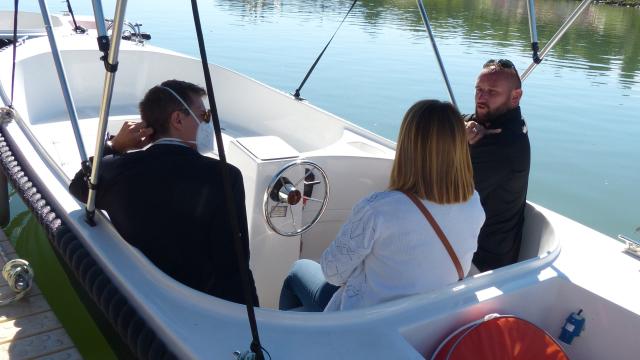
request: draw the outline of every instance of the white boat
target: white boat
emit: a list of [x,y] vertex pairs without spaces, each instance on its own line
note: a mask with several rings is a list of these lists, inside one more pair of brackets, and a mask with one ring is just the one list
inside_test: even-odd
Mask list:
[[[444,338],[461,326],[491,313],[514,314],[529,321],[556,337],[570,314],[582,309],[587,329],[564,349],[572,359],[639,359],[640,349],[637,332],[640,327],[640,259],[618,241],[533,203],[527,205],[522,249],[519,263],[470,277],[460,282],[429,293],[413,296],[362,309],[331,313],[284,312],[276,310],[282,282],[293,262],[300,258],[317,259],[336,234],[357,200],[374,191],[385,190],[396,144],[278,90],[217,65],[210,65],[228,161],[238,167],[244,175],[252,267],[261,304],[255,312],[262,345],[274,359],[306,358],[311,359],[419,359],[430,356]],[[69,180],[79,168],[81,160],[46,37],[27,40],[17,50],[14,114],[5,116],[0,133],[7,145],[2,150],[3,168],[44,224],[54,228],[63,222],[157,338],[178,358],[229,359],[234,351],[245,351],[252,338],[244,306],[221,300],[188,288],[167,276],[119,236],[106,217],[98,213],[95,227],[85,222],[85,209],[67,191]],[[204,85],[199,60],[160,48],[122,42],[108,126],[114,134],[125,120],[138,120],[137,103],[148,89],[171,77]],[[79,128],[87,155],[94,153],[103,86],[104,67],[94,38],[86,36],[58,37],[58,44],[79,118]],[[329,180],[320,187],[318,198],[328,194],[327,206],[291,206],[289,217],[274,217],[269,188],[283,175],[302,179],[311,165],[300,160],[318,164]],[[12,72],[1,71],[0,82],[3,104],[7,106]],[[321,217],[307,232],[287,237],[305,224],[318,213]],[[11,51],[0,52],[0,69],[12,68]],[[153,349],[141,349],[124,336],[138,356],[153,357]],[[107,298],[101,305],[107,314],[111,304]],[[130,329],[134,325],[117,323],[116,328]]]
[[[60,36],[86,33],[92,35],[95,42],[96,30],[96,24],[94,18],[89,16],[73,16],[68,12],[60,14],[51,14],[50,18],[52,31]],[[29,38],[47,36],[47,34],[42,16],[39,12],[19,11],[17,20],[18,26],[16,35],[18,39],[22,40]],[[14,11],[5,11],[0,11],[0,40],[9,40],[13,38],[14,18]],[[151,39],[150,35],[141,31],[142,24],[135,22],[131,22],[125,21],[126,29],[123,34],[126,40],[131,40],[140,43]],[[105,19],[105,25],[111,29],[113,20],[109,19]],[[80,27],[79,31],[76,31],[76,25]]]
[[[44,28],[44,23],[41,14],[36,12],[30,12],[20,11],[18,14],[19,31],[17,33],[18,38],[29,37],[46,36],[46,32]],[[0,39],[8,39],[13,37],[14,17],[14,11],[0,11]],[[74,26],[70,15],[56,14],[51,17],[52,28],[57,32],[72,33]]]

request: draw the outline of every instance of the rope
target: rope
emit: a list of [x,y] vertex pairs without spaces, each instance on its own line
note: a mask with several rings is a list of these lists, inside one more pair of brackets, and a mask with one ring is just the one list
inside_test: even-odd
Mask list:
[[237,218],[237,213],[233,198],[230,179],[224,147],[222,140],[220,121],[217,109],[207,57],[197,2],[197,0],[191,0],[193,15],[206,85],[208,97],[217,144],[219,157],[220,161],[223,163],[222,170],[222,183],[232,231],[234,239],[234,245],[240,273],[248,318],[252,336],[252,341],[250,347],[251,351],[256,354],[256,360],[263,360],[264,358],[259,338],[249,277],[249,264],[245,261],[246,257],[241,241],[240,234],[240,229]]
[[295,91],[293,95],[296,99],[300,100],[300,92],[302,88],[313,71],[326,50],[341,27],[352,10],[356,4],[358,0],[354,0],[348,11],[331,37],[312,65],[299,86]]

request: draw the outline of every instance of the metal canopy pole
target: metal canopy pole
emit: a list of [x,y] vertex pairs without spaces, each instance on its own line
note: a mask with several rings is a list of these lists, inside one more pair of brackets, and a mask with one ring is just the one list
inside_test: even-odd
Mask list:
[[593,0],[583,0],[576,9],[568,18],[555,35],[551,39],[542,50],[539,55],[540,60],[536,63],[535,61],[531,63],[527,69],[523,72],[521,76],[521,80],[524,81],[528,76],[537,66],[543,59],[546,55],[560,39],[566,32],[569,28],[582,13],[590,4]]
[[92,0],[92,4],[93,8],[96,27],[97,33],[98,35],[97,39],[100,52],[106,53],[109,49],[109,39],[107,33],[103,11],[102,5],[100,0]]
[[86,216],[88,224],[94,224],[93,220],[95,213],[95,204],[99,170],[103,154],[105,142],[104,142],[107,126],[110,106],[112,98],[115,76],[118,66],[118,57],[125,12],[127,0],[118,0],[116,4],[114,19],[114,25],[112,33],[112,37],[108,56],[104,59],[106,70],[103,91],[103,96],[100,110],[98,132],[96,139],[95,155],[91,169],[91,176],[89,180],[89,191],[86,206]]
[[443,77],[449,94],[450,99],[453,105],[457,108],[457,104],[447,75],[433,34],[427,14],[426,10],[423,4],[422,0],[416,0],[425,26],[431,41],[432,46],[440,68]]
[[541,60],[538,54],[539,48],[538,38],[537,33],[537,26],[535,10],[535,0],[527,0],[527,7],[529,18],[530,35],[531,39],[532,59],[534,63],[539,63]]
[[59,50],[57,46],[51,23],[49,14],[45,0],[39,0],[39,3],[43,20],[48,37],[56,69],[69,116],[70,116],[71,123],[81,160],[82,162],[87,161],[87,157],[84,145],[78,124],[78,118],[77,113],[72,96],[70,92],[66,74],[64,68]]

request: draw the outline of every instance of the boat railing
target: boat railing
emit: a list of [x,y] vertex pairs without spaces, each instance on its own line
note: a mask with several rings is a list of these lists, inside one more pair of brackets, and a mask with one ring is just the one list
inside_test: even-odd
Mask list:
[[624,250],[628,253],[640,258],[640,241],[631,238],[625,235],[619,233],[618,238],[619,239],[626,243],[627,248]]

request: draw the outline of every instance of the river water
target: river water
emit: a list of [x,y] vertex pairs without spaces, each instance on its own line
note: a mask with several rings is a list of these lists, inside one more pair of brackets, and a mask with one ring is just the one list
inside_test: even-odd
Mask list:
[[[640,238],[640,81],[640,9],[591,5],[523,85],[523,113],[528,122],[532,153],[529,199],[609,235],[624,233]],[[302,90],[302,96],[314,104],[390,139],[395,140],[403,113],[415,101],[422,98],[448,99],[447,93],[415,2],[410,0],[365,0],[358,3]],[[209,0],[199,2],[209,60],[238,71],[283,91],[293,92],[353,1],[305,0],[285,1]],[[531,61],[526,1],[486,0],[427,0],[426,5],[435,35],[458,103],[463,112],[472,111],[475,78],[483,62],[490,58],[510,58],[521,72]],[[23,256],[28,255],[40,279],[38,283],[45,294],[58,294],[47,298],[85,357],[115,358],[107,344],[74,294],[36,221],[23,213],[16,216],[6,230]],[[189,4],[187,0],[167,2],[131,0],[129,4],[127,19],[143,22],[143,30],[152,34],[152,44],[196,56],[198,51]],[[543,47],[578,3],[566,0],[540,0],[536,2],[540,43]],[[90,2],[71,1],[76,14],[92,14]],[[21,0],[21,10],[38,10],[37,0]],[[51,2],[51,13],[65,11],[65,4]],[[16,214],[25,207],[12,198],[12,213]],[[113,0],[105,1],[105,15],[113,14]],[[0,2],[0,10],[12,9],[12,2]]]

